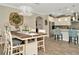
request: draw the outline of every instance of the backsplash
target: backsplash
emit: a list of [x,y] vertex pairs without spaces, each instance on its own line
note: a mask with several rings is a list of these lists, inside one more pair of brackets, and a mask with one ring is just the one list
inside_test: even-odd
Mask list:
[[73,28],[79,29],[79,22],[73,22],[71,26]]

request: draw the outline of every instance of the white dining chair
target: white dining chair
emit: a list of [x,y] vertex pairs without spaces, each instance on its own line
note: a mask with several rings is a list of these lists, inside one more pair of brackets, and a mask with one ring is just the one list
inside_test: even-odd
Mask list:
[[7,30],[8,31],[4,30],[4,34],[3,39],[5,40],[4,49],[4,54],[7,55],[23,55],[24,53],[24,44],[22,42],[24,41],[20,41],[22,40],[16,38],[12,38],[12,36],[11,32]]
[[4,43],[3,48],[3,54],[6,55],[7,55],[7,43],[5,35],[5,31],[3,29],[2,32],[2,39]]
[[[38,49],[41,48],[42,48],[42,49],[45,53],[45,37],[40,37],[36,39],[41,39],[43,40],[39,40],[38,43],[39,47],[38,45]],[[40,30],[39,28],[38,33],[44,33],[45,35],[46,31],[42,29],[41,28]]]
[[3,46],[4,42],[2,38],[2,32],[0,28],[0,53],[2,56],[3,52]]

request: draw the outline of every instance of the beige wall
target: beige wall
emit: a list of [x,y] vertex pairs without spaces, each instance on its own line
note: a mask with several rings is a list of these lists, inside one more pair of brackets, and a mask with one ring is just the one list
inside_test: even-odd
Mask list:
[[4,24],[9,24],[9,14],[14,11],[17,11],[18,13],[18,10],[12,8],[0,6],[0,28],[3,28]]
[[[46,32],[49,37],[49,20],[47,15],[42,17],[44,18],[43,22],[43,27],[46,31]],[[46,19],[48,24],[46,25],[45,26],[45,21]]]
[[[10,13],[16,11],[14,12],[19,12],[19,10],[7,7],[0,6],[0,28],[2,28],[5,24],[9,24],[9,17]],[[33,28],[35,28],[35,22],[34,24],[35,20],[35,16],[24,16],[24,23]]]
[[35,20],[35,15],[31,16],[26,16],[24,20],[24,23],[31,28],[36,28],[36,23],[35,25],[36,18]]

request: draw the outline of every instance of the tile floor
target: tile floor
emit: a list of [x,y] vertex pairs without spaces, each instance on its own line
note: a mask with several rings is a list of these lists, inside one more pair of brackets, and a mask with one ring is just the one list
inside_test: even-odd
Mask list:
[[74,45],[73,43],[69,44],[68,42],[62,41],[57,41],[52,38],[48,39],[46,41],[46,52],[45,53],[40,51],[39,54],[40,55],[79,55],[79,45]]

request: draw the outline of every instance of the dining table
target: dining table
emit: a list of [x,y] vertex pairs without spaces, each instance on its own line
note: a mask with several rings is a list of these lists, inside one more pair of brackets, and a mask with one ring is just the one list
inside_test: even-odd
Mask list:
[[[44,53],[45,51],[45,40],[46,38],[45,37],[49,36],[45,33],[40,32],[38,33],[34,32],[30,32],[22,31],[24,32],[15,31],[11,31],[12,37],[17,38],[24,41],[25,42],[24,53],[26,55],[37,55],[38,53],[38,47],[39,47],[43,46],[44,48]],[[38,43],[41,42],[43,41],[43,44],[38,46]],[[41,39],[41,40],[40,41],[40,39]]]

